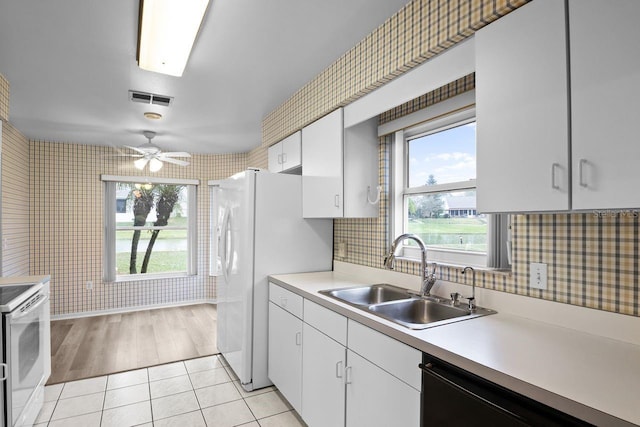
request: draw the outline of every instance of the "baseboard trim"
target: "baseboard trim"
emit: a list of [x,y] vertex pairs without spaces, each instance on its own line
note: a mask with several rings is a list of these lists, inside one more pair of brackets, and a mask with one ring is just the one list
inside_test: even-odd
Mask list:
[[212,299],[201,299],[197,300],[183,301],[179,302],[150,305],[127,307],[113,309],[92,311],[73,313],[55,315],[51,315],[51,320],[62,320],[79,318],[99,316],[105,315],[127,313],[131,312],[148,310],[181,306],[193,305],[206,303],[211,304],[216,304],[218,300]]

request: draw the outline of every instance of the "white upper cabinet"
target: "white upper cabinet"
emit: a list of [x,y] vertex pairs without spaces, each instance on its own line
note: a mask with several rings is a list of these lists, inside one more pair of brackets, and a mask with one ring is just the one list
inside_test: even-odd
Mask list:
[[567,44],[564,1],[555,0],[535,0],[481,29],[475,34],[476,56],[477,179],[477,209],[482,212],[557,211],[569,209],[569,145]]
[[617,0],[613,3],[599,0],[578,0],[569,2],[572,143],[573,165],[573,209],[584,209],[640,208],[640,193],[637,188],[638,182],[638,162],[640,158],[640,141],[636,125],[640,112],[640,55],[637,44],[640,39],[640,27],[636,22],[640,14],[640,3],[636,0]]
[[343,113],[341,108],[333,112],[302,129],[303,151],[302,155],[303,171],[303,218],[334,218],[343,216]]
[[290,172],[301,167],[301,131],[297,131],[297,132],[268,148],[268,168],[270,172]]
[[636,25],[635,18],[640,15],[640,2],[633,0],[618,0],[614,6],[600,0],[535,0],[476,32],[477,200],[479,212],[521,212],[640,208],[640,194],[636,189],[638,177],[636,164],[640,156],[640,147],[634,122],[640,114],[640,57],[637,53],[637,42],[640,38],[640,26]]
[[374,202],[378,180],[378,142],[375,118],[345,130],[343,123],[343,110],[340,108],[303,128],[302,133],[303,214],[304,218],[373,217],[378,216],[378,206],[368,202],[367,195],[371,195],[370,199]]

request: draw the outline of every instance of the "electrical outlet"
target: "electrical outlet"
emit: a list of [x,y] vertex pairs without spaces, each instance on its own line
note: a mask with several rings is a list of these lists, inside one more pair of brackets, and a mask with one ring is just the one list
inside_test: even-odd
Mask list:
[[536,289],[547,290],[547,264],[543,263],[530,263],[530,287]]
[[344,258],[346,258],[347,254],[347,246],[346,242],[339,242],[337,246],[337,257]]
[[91,281],[87,281],[86,284],[86,289],[88,290],[92,290],[93,288],[93,282]]

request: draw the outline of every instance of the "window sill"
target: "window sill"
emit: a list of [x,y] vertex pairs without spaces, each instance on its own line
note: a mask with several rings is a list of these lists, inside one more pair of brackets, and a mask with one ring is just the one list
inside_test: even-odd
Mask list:
[[[484,266],[470,265],[466,265],[449,262],[435,261],[427,259],[427,264],[437,263],[438,266],[447,267],[445,268],[463,269],[464,267],[471,266],[477,272],[488,272],[494,274],[508,276],[512,275],[512,269],[504,269],[492,268]],[[400,256],[396,256],[395,258],[406,262],[415,263],[421,263],[420,259],[412,257]]]
[[123,275],[119,276],[113,281],[106,283],[117,283],[138,282],[156,280],[170,279],[181,278],[188,278],[197,276],[195,275],[190,275],[186,273],[173,273],[171,274],[155,274],[133,275]]

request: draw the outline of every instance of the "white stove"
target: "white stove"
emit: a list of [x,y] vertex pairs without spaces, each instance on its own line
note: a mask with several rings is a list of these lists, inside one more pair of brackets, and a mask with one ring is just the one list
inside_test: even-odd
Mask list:
[[49,276],[40,281],[26,282],[17,279],[15,284],[5,283],[11,278],[3,278],[0,284],[0,311],[2,319],[1,364],[2,368],[2,400],[4,408],[1,427],[32,426],[43,404],[44,398],[44,385],[50,376],[50,319],[49,296]]
[[26,283],[28,284],[5,285],[0,287],[0,312],[4,313],[11,312],[20,305],[27,299],[42,288],[42,283]]

